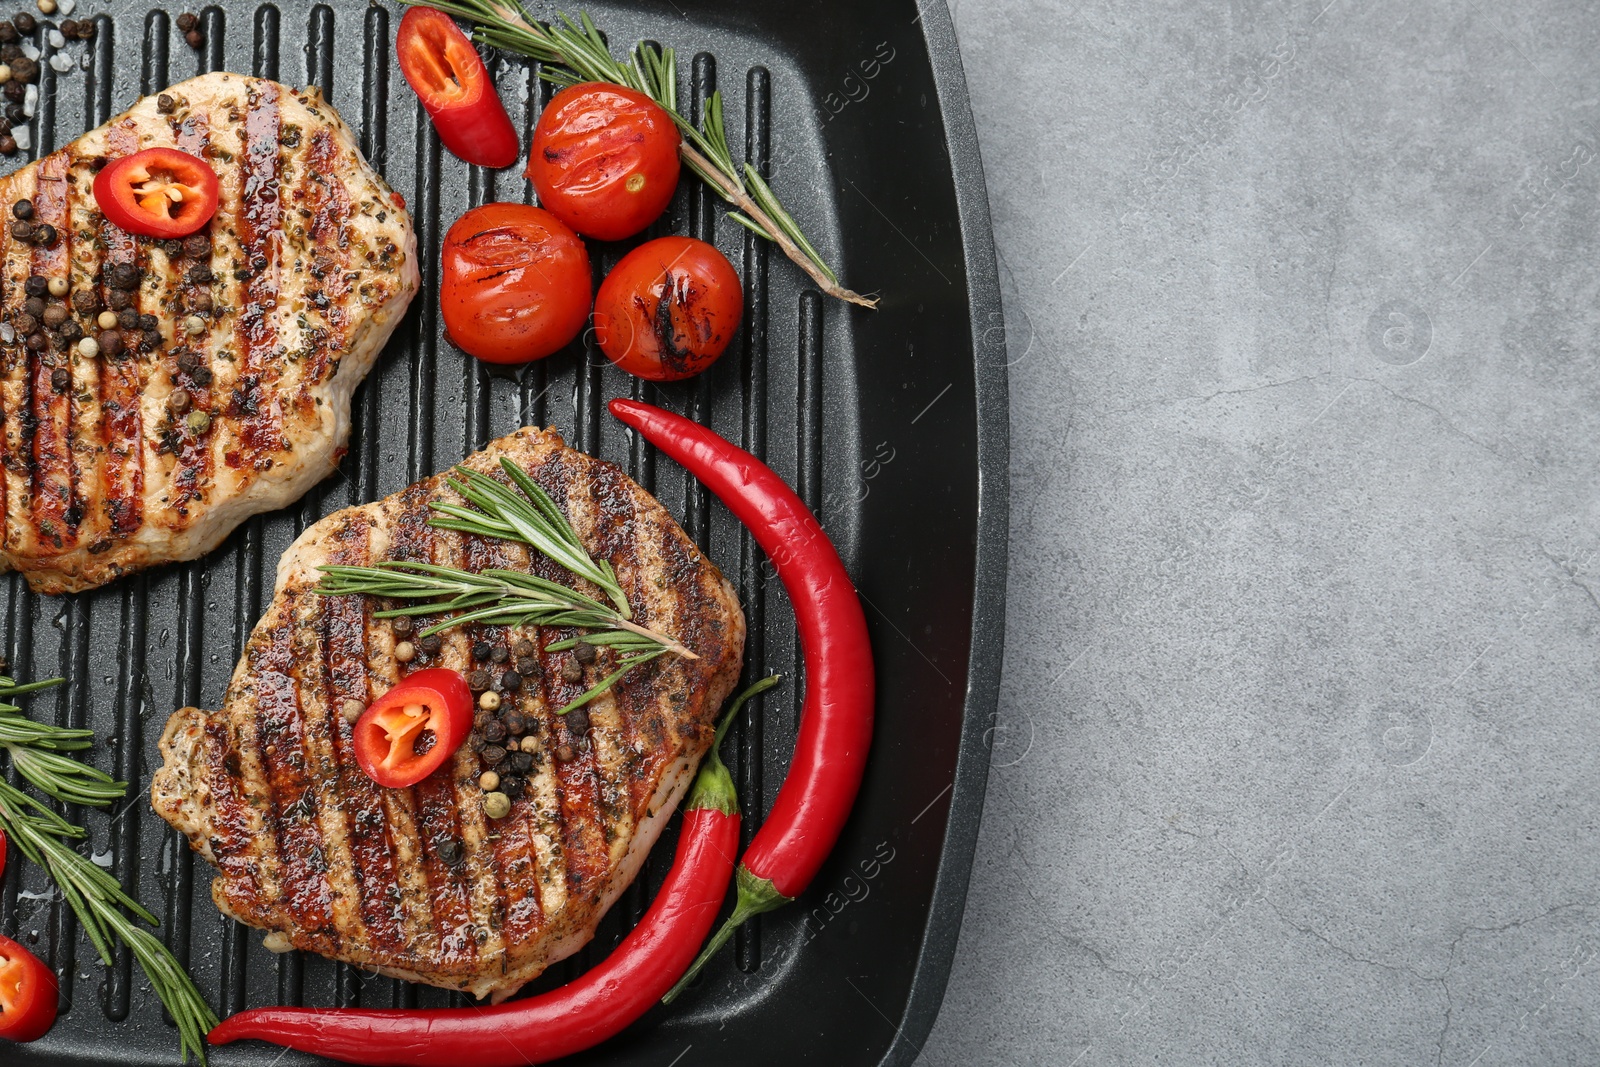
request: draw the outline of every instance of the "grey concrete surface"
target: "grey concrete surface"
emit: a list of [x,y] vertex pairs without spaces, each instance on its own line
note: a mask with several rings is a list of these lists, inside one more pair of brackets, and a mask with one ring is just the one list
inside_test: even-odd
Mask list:
[[987,806],[956,968],[921,1064],[1472,1064],[1600,1064],[1600,727],[1595,723],[1600,662],[1600,371],[1596,357],[1600,167],[1600,10],[1579,2],[1164,2],[959,0],[954,6],[988,178],[1011,336],[1013,512],[1007,654]]

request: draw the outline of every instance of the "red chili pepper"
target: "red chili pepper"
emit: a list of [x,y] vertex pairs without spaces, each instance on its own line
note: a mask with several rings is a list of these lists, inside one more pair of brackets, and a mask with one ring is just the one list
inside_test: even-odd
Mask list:
[[0,1039],[18,1042],[30,1042],[43,1036],[54,1024],[58,1012],[59,986],[54,972],[24,947],[0,935]]
[[744,523],[774,564],[795,609],[808,682],[793,762],[764,825],[754,838],[737,871],[738,900],[733,913],[668,997],[669,1002],[745,920],[789,902],[807,887],[834,845],[851,810],[860,784],[871,739],[874,710],[874,665],[860,599],[838,553],[810,510],[770,468],[705,427],[659,408],[631,400],[613,399],[610,412],[695,475]]
[[716,752],[729,725],[748,698],[778,682],[774,676],[752,685],[732,704],[689,794],[673,867],[640,924],[631,931],[604,962],[570,984],[536,997],[482,1009],[387,1010],[274,1008],[249,1010],[226,1020],[208,1035],[212,1045],[253,1038],[345,1062],[380,1067],[521,1067],[563,1057],[594,1046],[637,1020],[668,990],[694,958],[721,906],[737,852],[740,818],[735,785]]
[[474,717],[472,696],[466,681],[458,671],[436,668],[414,672],[363,711],[351,730],[355,759],[363,771],[379,785],[390,788],[404,788],[423,780],[455,753],[471,732]]
[[113,161],[94,177],[93,191],[97,206],[106,219],[129,233],[165,239],[187,236],[201,229],[214,215],[219,201],[219,181],[213,168],[204,159],[175,149],[153,147]]
[[396,49],[402,73],[427,110],[445,147],[466,163],[495,168],[506,167],[516,162],[521,152],[517,134],[482,61],[472,43],[449,16],[435,8],[411,7],[403,17],[397,34]]

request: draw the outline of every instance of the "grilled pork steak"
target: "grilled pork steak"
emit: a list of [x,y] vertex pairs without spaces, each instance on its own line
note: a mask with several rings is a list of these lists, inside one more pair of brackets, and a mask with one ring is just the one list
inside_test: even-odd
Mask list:
[[[739,676],[746,625],[732,588],[657,502],[611,465],[568,449],[554,431],[522,429],[468,459],[469,467],[500,476],[500,456],[517,461],[563,508],[593,558],[611,561],[639,621],[682,641],[699,659],[667,655],[635,668],[581,715],[552,713],[614,669],[609,649],[585,667],[573,651],[543,651],[573,630],[463,626],[445,632],[435,652],[414,637],[415,659],[398,663],[392,622],[371,617],[384,606],[362,596],[324,597],[312,591],[322,564],[366,565],[384,559],[420,560],[469,569],[524,568],[569,585],[577,579],[522,545],[428,528],[428,501],[460,500],[438,475],[377,503],[335,513],[306,531],[280,561],[273,603],[250,637],[220,712],[185,708],[171,717],[160,744],[166,761],[152,783],[153,806],[220,870],[212,894],[221,911],[253,926],[283,933],[296,947],[403,978],[501,999],[590,940],[603,914],[632,879],[684,792],[713,735],[714,716]],[[409,789],[381,789],[360,770],[353,757],[346,702],[365,705],[414,670],[435,666],[491,672],[503,705],[526,716],[536,742],[524,792],[503,820],[486,818],[473,739],[428,779]]]
[[[299,91],[265,80],[218,72],[184,81],[0,182],[0,418],[3,422],[0,569],[18,569],[38,592],[87,590],[145,565],[197,557],[216,546],[242,519],[292,502],[331,471],[349,436],[349,399],[399,321],[419,284],[411,220],[360,154],[350,130],[314,88]],[[99,164],[150,147],[173,147],[207,158],[221,181],[220,209],[199,236],[172,243],[130,235],[101,217],[91,187]],[[57,239],[46,245],[14,234],[13,204],[31,201],[32,214],[21,230],[53,227]],[[51,279],[66,280],[68,293],[37,292]],[[104,311],[121,317],[109,330],[98,321]],[[82,338],[94,338],[98,353],[81,351]]]

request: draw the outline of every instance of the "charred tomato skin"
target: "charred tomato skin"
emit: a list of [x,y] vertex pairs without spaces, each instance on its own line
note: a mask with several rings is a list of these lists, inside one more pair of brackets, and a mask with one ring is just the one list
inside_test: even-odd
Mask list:
[[526,175],[537,191],[541,204],[577,232],[599,240],[620,240],[640,232],[662,214],[674,194],[680,170],[679,149],[681,135],[669,114],[649,97],[628,88],[608,84],[583,83],[558,92],[539,119],[533,137]]
[[43,1036],[53,1026],[58,1012],[59,986],[55,973],[24,947],[11,939],[0,935],[0,1039],[22,1043],[34,1041]]
[[441,254],[441,311],[447,332],[454,344],[483,361],[501,364],[523,363],[546,357],[567,345],[583,329],[591,306],[592,284],[588,254],[580,238],[549,211],[523,204],[491,203],[468,211],[448,230]]
[[723,354],[742,320],[743,297],[740,279],[729,261],[709,243],[686,237],[666,237],[645,243],[625,256],[602,282],[595,301],[594,318],[595,338],[609,360],[630,373],[652,381],[680,381],[705,371]]
[[[471,733],[473,721],[473,699],[465,678],[457,671],[440,668],[415,671],[368,707],[352,726],[352,745],[358,766],[376,783],[387,788],[402,788],[418,783],[446,762]],[[406,710],[414,706],[422,711],[414,717]]]

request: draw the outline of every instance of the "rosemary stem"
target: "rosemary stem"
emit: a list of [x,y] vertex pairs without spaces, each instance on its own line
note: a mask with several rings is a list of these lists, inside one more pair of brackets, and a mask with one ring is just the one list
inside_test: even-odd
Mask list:
[[732,181],[685,139],[679,145],[680,157],[687,166],[717,191],[718,195],[747,215],[761,227],[766,237],[778,245],[787,257],[799,266],[825,294],[867,308],[877,308],[877,298],[863,296],[828,278],[815,262],[779,227],[742,186]]
[[679,642],[664,634],[638,624],[628,619],[624,619],[619,616],[612,621],[615,626],[638,634],[660,644],[664,649],[671,651],[684,658],[692,660],[699,658],[697,654]]

